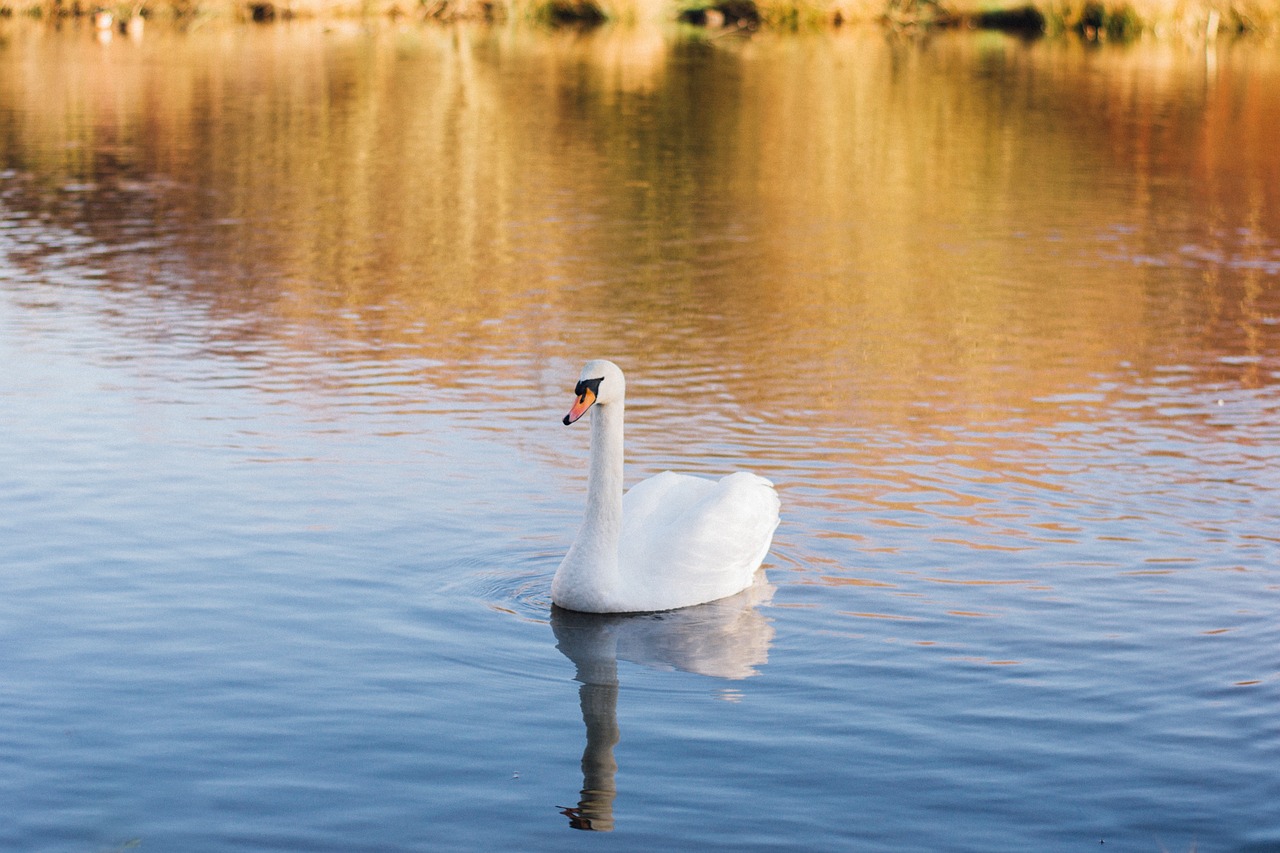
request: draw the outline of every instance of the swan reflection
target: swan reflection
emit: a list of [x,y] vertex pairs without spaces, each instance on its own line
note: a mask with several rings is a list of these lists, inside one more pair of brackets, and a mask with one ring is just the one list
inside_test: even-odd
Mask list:
[[578,805],[562,811],[574,829],[605,831],[614,829],[613,802],[616,796],[614,748],[621,738],[617,721],[618,661],[622,660],[658,669],[679,670],[713,677],[736,680],[756,675],[756,668],[766,663],[775,629],[755,605],[769,602],[775,588],[759,572],[753,586],[729,598],[679,610],[648,614],[588,614],[552,607],[551,622],[559,650],[575,664],[583,719],[586,727],[586,745],[582,759],[583,784]]

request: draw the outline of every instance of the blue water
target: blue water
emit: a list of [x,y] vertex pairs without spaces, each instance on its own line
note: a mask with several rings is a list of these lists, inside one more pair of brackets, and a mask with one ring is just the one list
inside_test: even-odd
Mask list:
[[[501,297],[433,297],[419,310],[407,284],[390,296],[349,268],[310,267],[315,281],[290,285],[288,261],[253,253],[254,273],[282,268],[270,287],[210,264],[209,223],[62,204],[92,188],[39,189],[39,168],[7,164],[0,204],[0,775],[0,848],[19,851],[222,850],[1268,850],[1280,848],[1280,233],[1274,214],[1245,234],[1221,225],[1062,226],[1051,211],[1006,239],[1007,266],[957,265],[955,289],[995,293],[1008,314],[969,329],[927,299],[898,313],[875,299],[877,274],[922,286],[921,270],[849,255],[849,265],[878,269],[836,294],[814,289],[756,327],[745,320],[761,297],[717,289],[726,272],[767,294],[787,265],[761,270],[760,245],[783,239],[752,218],[725,228],[701,278],[677,265],[637,283],[609,257],[564,259],[576,273],[550,291],[542,273],[558,249],[516,239],[539,263],[499,283]],[[560,426],[582,358],[613,353],[630,370],[629,475],[753,468],[778,483],[784,517],[758,586],[739,599],[670,614],[615,618],[552,613],[548,586],[581,512],[587,434]],[[1145,277],[1131,318],[1048,308],[1068,280],[1086,307],[1139,269]],[[579,225],[634,234],[635,221],[584,211]],[[823,325],[836,312],[856,335]],[[712,222],[732,213],[704,198]],[[658,253],[688,248],[674,232]],[[321,292],[318,310],[288,307]],[[814,281],[832,275],[820,251]]]

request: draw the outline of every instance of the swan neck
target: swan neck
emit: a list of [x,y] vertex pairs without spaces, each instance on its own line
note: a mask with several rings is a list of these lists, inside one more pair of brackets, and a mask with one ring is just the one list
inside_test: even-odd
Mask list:
[[564,608],[591,612],[609,612],[617,609],[617,598],[620,593],[619,550],[622,521],[623,468],[623,414],[621,402],[594,406],[591,415],[591,447],[588,471],[587,501],[582,524],[577,537],[558,570],[552,584],[552,600]]
[[623,408],[620,402],[595,408],[592,418],[591,456],[588,477],[588,510],[598,523],[606,526],[600,533],[611,536],[615,547],[620,530],[623,487]]

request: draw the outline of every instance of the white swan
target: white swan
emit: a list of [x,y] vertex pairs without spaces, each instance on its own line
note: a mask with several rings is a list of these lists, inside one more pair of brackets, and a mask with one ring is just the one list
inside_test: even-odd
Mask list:
[[608,360],[592,360],[585,365],[575,390],[577,399],[563,422],[568,426],[592,408],[592,433],[586,509],[579,533],[552,581],[552,601],[562,608],[599,614],[669,610],[725,598],[748,587],[769,549],[779,518],[780,501],[769,480],[740,471],[717,481],[667,472],[646,479],[623,495],[623,420],[625,381],[621,369]]

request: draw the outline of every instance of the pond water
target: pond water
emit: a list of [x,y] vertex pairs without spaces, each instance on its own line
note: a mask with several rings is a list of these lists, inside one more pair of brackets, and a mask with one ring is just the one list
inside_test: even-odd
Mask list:
[[[0,811],[0,848],[25,851],[230,850],[1272,850],[1280,848],[1280,384],[1280,55],[1267,43],[1088,45],[966,34],[898,41],[873,30],[744,38],[642,30],[579,33],[403,26],[149,27],[140,39],[0,20]],[[668,469],[710,474],[748,468],[776,481],[784,515],[758,585],[736,599],[663,615],[597,618],[550,611],[549,583],[583,510],[588,430],[561,426],[582,361],[608,355],[628,370],[628,482]]]

